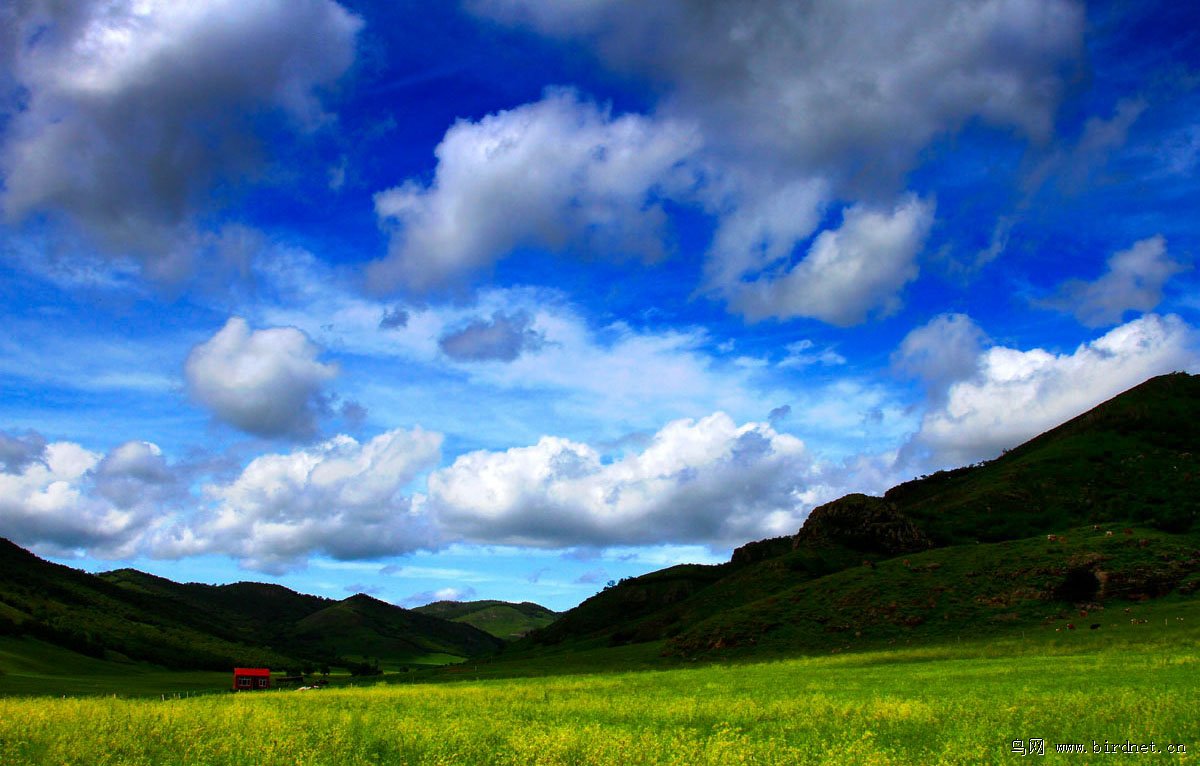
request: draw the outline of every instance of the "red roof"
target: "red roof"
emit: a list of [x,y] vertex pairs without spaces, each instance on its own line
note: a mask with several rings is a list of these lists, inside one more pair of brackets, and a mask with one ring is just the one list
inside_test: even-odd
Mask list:
[[270,673],[270,670],[266,668],[234,668],[233,672],[235,676],[264,676],[269,677]]

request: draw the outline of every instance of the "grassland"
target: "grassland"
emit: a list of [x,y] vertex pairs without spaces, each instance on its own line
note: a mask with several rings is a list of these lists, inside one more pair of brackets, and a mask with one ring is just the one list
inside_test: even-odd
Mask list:
[[623,672],[438,683],[382,683],[369,687],[221,695],[176,700],[101,698],[0,698],[0,762],[7,764],[158,764],[162,763],[255,764],[916,764],[1010,762],[1013,739],[1043,738],[1048,744],[1045,762],[1094,762],[1124,755],[1055,755],[1053,743],[1154,743],[1160,751],[1151,762],[1179,762],[1184,757],[1166,752],[1168,744],[1184,744],[1189,755],[1200,752],[1200,644],[1192,627],[1173,620],[1140,633],[1061,632],[1031,640],[1013,639],[742,664],[701,666],[659,671]]

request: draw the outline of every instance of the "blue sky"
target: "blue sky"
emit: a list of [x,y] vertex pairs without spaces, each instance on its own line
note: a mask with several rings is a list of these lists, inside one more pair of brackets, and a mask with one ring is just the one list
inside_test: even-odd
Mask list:
[[1157,373],[1200,370],[1196,175],[1200,159],[1200,25],[1191,4],[1006,0],[851,3],[736,0],[725,3],[516,0],[387,3],[284,0],[59,4],[21,0],[0,10],[0,537],[90,571],[130,565],[183,581],[267,580],[335,598],[362,590],[407,607],[438,598],[504,598],[569,608],[611,580],[686,561],[718,562],[742,541],[795,532],[812,507],[852,491],[878,492],[918,474],[989,458]]

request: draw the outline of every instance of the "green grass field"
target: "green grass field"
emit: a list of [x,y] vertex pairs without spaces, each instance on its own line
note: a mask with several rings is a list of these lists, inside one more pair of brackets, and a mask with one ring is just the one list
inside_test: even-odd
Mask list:
[[[1138,756],[1155,762],[1180,762],[1200,751],[1200,644],[1192,627],[1144,625],[1145,633],[1086,632],[838,655],[760,663],[700,666],[665,670],[428,683],[382,683],[369,687],[217,695],[166,701],[156,699],[15,697],[0,699],[0,764],[740,764],[918,764],[1016,762],[1011,740],[1041,738],[1048,744],[1043,762],[1091,763],[1131,757],[1123,754],[1092,755],[1093,742],[1154,744],[1160,752]],[[1084,744],[1089,754],[1055,754],[1054,743]],[[1183,744],[1187,754],[1168,754],[1168,746]]]

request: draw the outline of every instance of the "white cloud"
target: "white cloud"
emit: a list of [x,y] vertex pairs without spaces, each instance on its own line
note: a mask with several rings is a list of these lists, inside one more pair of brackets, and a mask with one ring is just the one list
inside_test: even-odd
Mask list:
[[932,225],[934,204],[910,196],[890,211],[880,211],[854,206],[845,211],[840,229],[824,231],[817,236],[804,258],[784,273],[765,275],[751,281],[741,281],[719,287],[727,296],[733,308],[751,319],[811,317],[840,326],[860,324],[871,313],[888,316],[900,307],[898,291],[917,276],[916,258]]
[[793,532],[810,506],[807,492],[813,464],[800,441],[761,422],[738,425],[722,412],[697,420],[678,420],[663,427],[644,450],[608,462],[591,446],[556,437],[545,436],[534,445],[497,452],[479,451],[460,456],[452,465],[429,475],[430,509],[447,534],[470,541],[532,546],[611,545],[667,543],[724,543]]
[[405,288],[422,292],[459,282],[470,273],[487,267],[517,246],[535,246],[560,251],[585,241],[601,251],[655,259],[662,256],[665,215],[655,199],[661,186],[671,183],[672,170],[696,148],[696,136],[683,126],[632,115],[614,117],[604,108],[582,101],[569,91],[553,90],[538,102],[490,115],[477,122],[461,121],[449,129],[435,151],[438,163],[433,180],[428,186],[412,179],[375,197],[376,213],[393,234],[387,258],[372,265],[369,274],[370,285],[384,289]]
[[402,600],[402,605],[411,608],[441,601],[463,601],[473,598],[476,594],[475,589],[470,587],[463,588],[451,587],[446,587],[435,590],[431,590],[415,593]]
[[[822,445],[826,456],[898,446],[919,422],[888,386],[851,375],[836,381],[798,375],[777,365],[743,366],[701,327],[675,324],[634,327],[622,322],[596,323],[558,290],[529,287],[479,290],[472,305],[437,303],[403,306],[409,317],[404,326],[380,331],[380,319],[396,305],[356,295],[339,274],[301,251],[283,250],[256,261],[254,278],[265,301],[245,308],[254,325],[294,325],[340,358],[347,371],[337,390],[368,407],[373,424],[384,426],[417,422],[448,434],[470,435],[469,448],[526,445],[549,433],[596,445],[639,432],[655,433],[667,421],[724,411],[739,422],[764,418],[771,406],[786,402],[794,408],[787,429]],[[483,316],[527,314],[530,327],[544,341],[505,364],[459,361],[442,353],[438,340]],[[812,349],[829,364],[836,362],[836,349]],[[473,404],[465,408],[444,407],[447,396]],[[290,296],[286,304],[269,299],[276,294]],[[477,413],[487,410],[495,416],[480,419]],[[404,374],[394,374],[399,362]]]
[[17,471],[0,472],[0,535],[21,544],[63,554],[84,547],[95,555],[112,558],[130,556],[143,533],[178,490],[178,482],[156,445],[144,442],[127,442],[103,456],[68,441],[45,444],[38,459],[26,461]]
[[234,316],[209,340],[197,345],[188,356],[185,371],[189,391],[196,400],[209,408],[218,419],[248,433],[270,437],[284,436],[303,437],[315,433],[316,417],[323,404],[321,388],[337,374],[337,367],[316,360],[321,351],[300,329],[286,327],[252,331],[245,320]]
[[320,552],[341,560],[398,554],[433,545],[434,539],[417,500],[402,491],[416,476],[438,464],[442,435],[418,429],[388,431],[362,444],[346,435],[285,454],[267,454],[254,459],[233,482],[207,484],[204,494],[216,504],[195,517],[180,522],[156,535],[152,546],[157,556],[174,557],[213,552],[236,556],[244,566],[274,573],[303,564],[310,554]]
[[1001,127],[1014,127],[1040,140],[1049,134],[1068,65],[1081,56],[1085,18],[1083,6],[1069,0],[916,0],[886,7],[829,0],[798,4],[781,0],[743,0],[698,6],[685,0],[586,2],[561,3],[556,0],[473,0],[476,12],[512,23],[529,25],[551,36],[582,38],[615,68],[643,75],[666,89],[662,114],[702,124],[706,139],[721,146],[725,154],[766,169],[785,164],[802,175],[834,178],[839,186],[862,190],[892,185],[909,169],[916,153],[938,135],[951,132],[973,117]]
[[1043,305],[1072,313],[1084,326],[1097,327],[1119,323],[1128,311],[1148,312],[1156,308],[1162,299],[1163,287],[1171,277],[1186,270],[1187,266],[1171,259],[1167,253],[1166,241],[1160,234],[1137,242],[1128,249],[1117,252],[1108,259],[1106,272],[1094,281],[1071,280],[1061,285],[1057,296],[1043,302]]
[[831,195],[829,184],[819,179],[807,178],[795,181],[765,179],[758,175],[748,178],[727,170],[718,188],[705,191],[718,197],[708,204],[720,218],[705,263],[705,280],[709,288],[718,290],[738,284],[745,276],[788,261],[797,245],[809,237],[817,228]]
[[160,0],[86,1],[65,3],[25,3],[12,19],[11,75],[24,93],[13,105],[0,158],[4,184],[0,205],[10,223],[40,212],[67,218],[113,254],[138,256],[151,273],[174,278],[191,266],[192,216],[212,207],[211,186],[232,177],[240,181],[259,166],[260,147],[254,137],[255,122],[272,113],[286,115],[292,124],[308,131],[326,119],[314,91],[335,81],[351,64],[360,20],[330,0],[229,0],[184,4]]
[[[467,6],[482,16],[533,28],[552,37],[583,41],[613,68],[647,78],[661,98],[652,118],[659,124],[691,124],[703,140],[686,160],[688,175],[700,182],[677,201],[700,205],[717,218],[717,228],[706,259],[703,292],[727,301],[732,309],[752,319],[810,317],[845,327],[896,309],[900,290],[917,275],[915,261],[933,217],[932,200],[908,199],[889,214],[883,206],[901,190],[922,149],[973,121],[1014,129],[1037,142],[1049,138],[1065,81],[1083,53],[1084,8],[1073,0],[923,0],[881,7],[827,0],[798,4],[781,0],[737,0],[700,6],[681,0],[650,3],[620,0],[562,3],[555,0],[475,0]],[[816,232],[825,211],[836,204],[847,205],[842,230],[822,232],[795,266],[795,250]],[[1112,123],[1089,125],[1086,143],[1101,151],[1132,118],[1124,110]]]
[[157,510],[163,506],[163,502],[178,493],[180,480],[169,466],[160,448],[153,443],[142,441],[129,441],[111,450],[97,465],[94,472],[94,480],[97,493],[119,508],[129,508],[142,504],[148,504]]
[[[367,379],[352,394],[376,416],[392,423],[419,421],[431,426],[429,418],[456,414],[433,403],[413,405],[429,396],[429,387],[410,383],[434,377],[443,386],[447,373],[466,381],[463,395],[480,402],[491,402],[533,430],[530,441],[545,433],[561,433],[565,422],[572,438],[594,439],[597,422],[611,431],[602,435],[608,439],[635,429],[658,429],[666,420],[724,410],[740,418],[761,417],[761,397],[780,399],[790,394],[756,380],[755,373],[709,355],[710,337],[697,327],[637,328],[618,322],[595,327],[560,291],[534,288],[487,289],[477,292],[474,305],[432,304],[405,307],[405,325],[379,331],[380,318],[397,307],[362,297],[337,281],[339,276],[304,253],[287,251],[257,261],[255,277],[264,294],[291,295],[289,304],[266,303],[250,312],[257,324],[294,325],[332,351],[405,362],[406,376],[395,380]],[[530,318],[526,330],[542,338],[536,348],[527,348],[508,364],[484,364],[456,359],[444,353],[438,341],[479,319],[497,314]],[[438,425],[439,430],[484,435],[491,427],[520,425],[498,421],[482,423],[470,409],[465,421]],[[583,436],[575,426],[581,423],[593,431]]]
[[[595,121],[561,116],[582,107],[560,95],[452,129],[439,149],[437,177],[429,189],[411,183],[377,197],[379,214],[397,219],[417,240],[394,239],[390,257],[378,266],[382,280],[413,285],[446,282],[448,263],[457,274],[477,270],[521,244],[560,249],[581,230],[629,240],[630,219],[639,243],[661,240],[661,225],[646,225],[646,201],[658,196],[701,208],[717,219],[700,289],[751,319],[808,317],[844,327],[896,311],[903,287],[918,276],[916,260],[933,221],[934,201],[909,194],[888,209],[924,146],[976,119],[1042,140],[1050,135],[1066,69],[1081,54],[1084,13],[1072,0],[984,0],[972,3],[920,0],[884,11],[828,0],[799,6],[779,0],[746,0],[699,7],[681,1],[556,3],[543,0],[479,0],[469,5],[477,13],[565,38],[583,38],[613,67],[650,78],[662,97],[652,116],[603,117],[601,125],[637,124],[637,134],[671,139],[622,143],[625,164],[642,172],[622,188],[615,216],[591,216],[597,186],[590,182],[595,153]],[[508,160],[519,161],[523,194],[515,197],[494,190],[514,188]],[[843,205],[842,227],[818,232],[824,214]],[[1092,144],[1107,140],[1096,127]],[[441,251],[446,263],[428,263]]]
[[802,368],[814,365],[835,366],[846,364],[846,358],[832,348],[828,347],[819,350],[815,343],[808,339],[802,339],[785,345],[786,356],[778,363],[778,367],[789,368],[787,367]]
[[932,398],[940,397],[953,383],[973,376],[979,368],[981,349],[988,338],[969,316],[959,313],[948,313],[936,316],[926,324],[909,332],[892,357],[893,366],[902,373],[922,379]]
[[979,357],[977,374],[951,385],[942,404],[927,412],[911,448],[929,453],[930,461],[941,468],[997,456],[1004,448],[1011,448],[1156,375],[1180,370],[1194,371],[1200,367],[1196,332],[1177,316],[1148,315],[1115,328],[1099,338],[1081,345],[1071,354],[1056,354],[1040,349],[1025,351],[996,345]]

